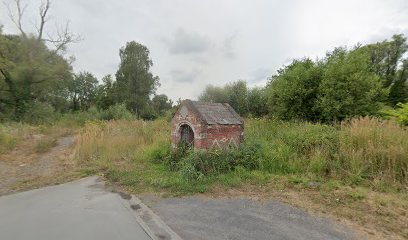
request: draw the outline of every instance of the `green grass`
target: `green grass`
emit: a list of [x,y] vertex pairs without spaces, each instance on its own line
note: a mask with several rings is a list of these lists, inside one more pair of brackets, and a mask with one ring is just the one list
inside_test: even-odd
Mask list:
[[[152,190],[170,192],[174,194],[184,194],[206,191],[216,184],[233,187],[246,183],[262,184],[275,175],[287,176],[288,184],[308,187],[318,185],[318,188],[335,189],[339,185],[364,186],[383,191],[404,189],[407,185],[408,147],[408,134],[406,129],[392,122],[366,118],[361,118],[335,126],[297,122],[284,122],[261,119],[247,119],[245,129],[245,143],[239,149],[221,150],[214,150],[203,152],[181,151],[172,156],[170,149],[170,124],[163,120],[147,122],[141,121],[95,121],[86,123],[80,134],[77,154],[77,158],[84,167],[95,172],[101,172],[110,180],[138,191]],[[351,194],[351,198],[359,198],[355,194]]]

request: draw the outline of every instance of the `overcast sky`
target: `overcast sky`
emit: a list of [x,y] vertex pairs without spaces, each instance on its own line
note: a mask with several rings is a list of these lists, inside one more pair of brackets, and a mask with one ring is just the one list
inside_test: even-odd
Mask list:
[[[196,99],[207,84],[219,85],[245,78],[251,86],[265,84],[267,78],[283,65],[288,63],[293,59],[308,56],[314,58],[323,56],[326,52],[337,46],[352,46],[358,43],[366,43],[378,41],[388,38],[394,34],[403,33],[408,37],[408,0],[292,0],[254,0],[250,1],[226,0],[93,0],[53,0],[48,30],[53,30],[54,22],[61,23],[70,20],[72,31],[81,35],[84,40],[70,46],[68,54],[75,56],[74,71],[89,71],[99,78],[116,72],[119,62],[119,48],[125,45],[127,41],[135,40],[147,46],[150,50],[153,63],[153,73],[160,77],[161,86],[157,93],[164,93],[174,100],[187,98]],[[28,5],[25,24],[27,30],[31,29],[38,10],[40,0],[25,0]],[[16,29],[8,17],[5,5],[0,6],[0,21],[6,33],[15,33]]]

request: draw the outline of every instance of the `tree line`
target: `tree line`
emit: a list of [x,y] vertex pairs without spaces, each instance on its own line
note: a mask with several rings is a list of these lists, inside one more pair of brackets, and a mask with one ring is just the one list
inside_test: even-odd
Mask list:
[[166,95],[156,95],[155,91],[159,85],[159,77],[152,75],[151,68],[153,63],[149,55],[149,50],[143,45],[133,41],[129,42],[119,50],[120,62],[117,72],[114,76],[108,75],[99,80],[90,72],[73,73],[72,59],[65,56],[66,46],[81,39],[70,32],[68,24],[64,25],[56,30],[56,37],[46,33],[48,16],[52,3],[48,0],[44,1],[39,8],[39,22],[36,33],[27,33],[22,24],[26,5],[23,6],[20,0],[15,0],[8,7],[11,18],[20,32],[19,34],[5,34],[0,25],[0,120],[30,121],[34,118],[48,117],[53,114],[80,111],[86,111],[93,107],[103,110],[122,104],[139,118],[152,119],[164,114],[164,112],[172,107],[173,103]]
[[275,75],[271,76],[265,88],[249,88],[244,80],[237,81],[221,87],[209,85],[199,97],[199,100],[213,102],[227,102],[242,115],[259,117],[267,115],[281,120],[300,120],[316,122],[329,122],[340,121],[357,116],[378,115],[385,109],[404,106],[408,101],[408,60],[405,55],[408,49],[407,40],[404,35],[395,35],[390,39],[372,44],[358,45],[350,49],[346,47],[339,47],[327,53],[325,57],[315,60],[307,58],[293,60],[290,64],[279,69]]

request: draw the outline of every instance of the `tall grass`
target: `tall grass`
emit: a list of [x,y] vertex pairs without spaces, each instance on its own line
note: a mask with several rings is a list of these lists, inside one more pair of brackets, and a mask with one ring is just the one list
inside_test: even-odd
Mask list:
[[354,119],[341,125],[340,138],[339,157],[341,161],[341,167],[350,175],[375,180],[396,183],[398,182],[408,184],[408,130],[391,121],[383,121],[373,118],[364,118]]
[[166,140],[170,134],[169,129],[166,122],[162,121],[146,122],[141,120],[133,121],[120,120],[118,121],[93,121],[86,123],[85,127],[81,129],[78,141],[78,148],[77,155],[83,164],[90,163],[96,163],[102,167],[108,167],[114,164],[117,164],[123,161],[128,161],[134,159],[144,159],[156,142],[161,142]]
[[341,180],[352,185],[379,181],[391,185],[407,185],[408,145],[408,131],[396,123],[370,118],[359,118],[335,126],[297,122],[284,122],[261,119],[247,119],[245,131],[245,142],[239,149],[200,151],[185,151],[180,154],[172,154],[170,148],[170,123],[160,120],[151,122],[137,121],[96,121],[87,123],[79,135],[77,157],[84,166],[103,172],[112,180],[133,186],[137,185],[196,190],[200,187],[212,182],[246,178],[254,171],[258,174],[300,175],[323,181],[332,179]]

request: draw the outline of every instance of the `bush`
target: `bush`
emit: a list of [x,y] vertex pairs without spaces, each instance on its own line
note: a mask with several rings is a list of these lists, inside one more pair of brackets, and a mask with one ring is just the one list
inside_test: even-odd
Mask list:
[[39,124],[50,123],[54,121],[55,121],[56,117],[55,109],[49,104],[47,103],[43,103],[38,101],[34,101],[28,109],[24,114],[22,118],[23,122],[34,124]]
[[385,112],[387,115],[395,117],[397,122],[398,122],[406,126],[408,126],[408,103],[404,104],[403,103],[399,103],[398,105],[397,103],[397,109],[391,110],[389,110]]
[[127,109],[125,104],[116,104],[112,106],[111,106],[106,110],[100,112],[99,115],[100,113],[99,119],[106,120],[130,120],[135,119],[134,115],[128,110]]

